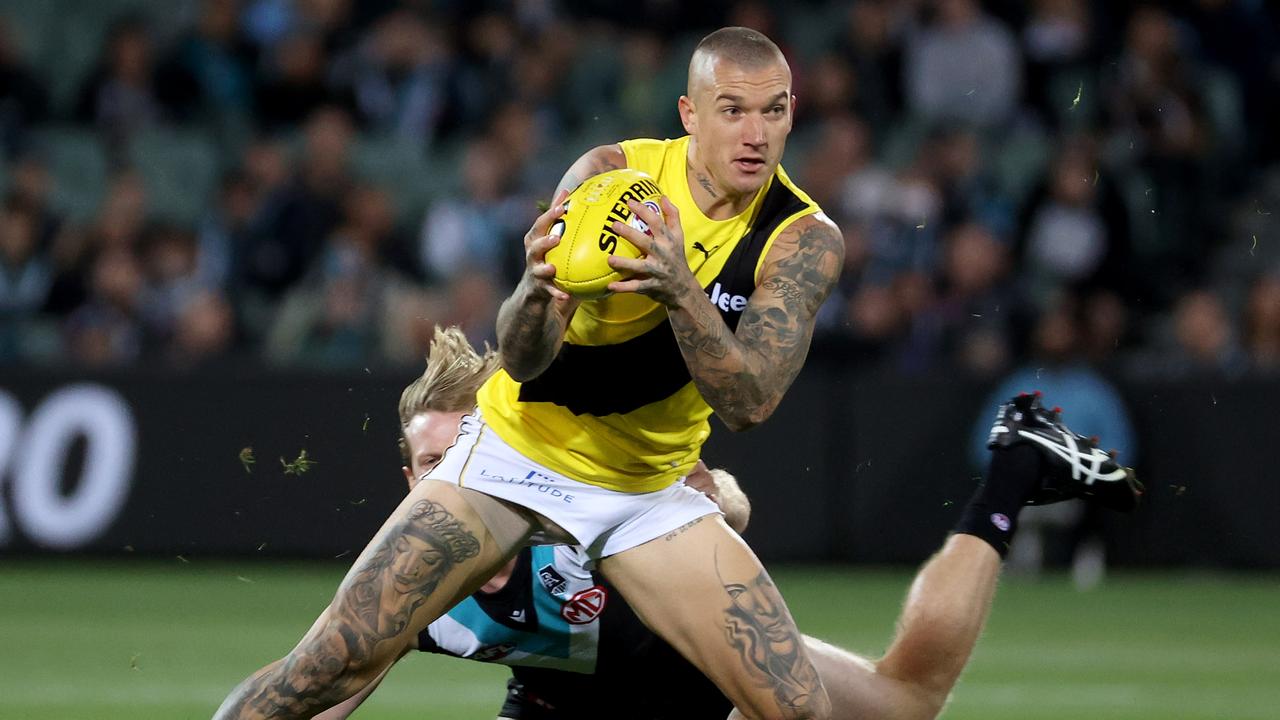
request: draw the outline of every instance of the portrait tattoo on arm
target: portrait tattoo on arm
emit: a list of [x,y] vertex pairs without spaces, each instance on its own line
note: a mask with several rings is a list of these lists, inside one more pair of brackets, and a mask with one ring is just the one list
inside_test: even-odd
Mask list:
[[803,639],[790,615],[780,594],[764,570],[747,583],[728,582],[722,577],[717,560],[716,571],[730,602],[724,611],[726,636],[730,645],[739,652],[743,665],[757,686],[772,691],[779,709],[789,717],[804,715],[825,697],[816,670],[805,653]]
[[341,701],[359,689],[358,680],[346,671],[366,666],[379,643],[398,636],[409,627],[414,612],[423,605],[447,575],[460,564],[479,555],[482,546],[473,533],[441,504],[426,499],[415,502],[404,519],[383,536],[376,550],[356,568],[331,605],[325,622],[311,632],[287,657],[264,669],[237,687],[216,718],[286,718],[305,717]]

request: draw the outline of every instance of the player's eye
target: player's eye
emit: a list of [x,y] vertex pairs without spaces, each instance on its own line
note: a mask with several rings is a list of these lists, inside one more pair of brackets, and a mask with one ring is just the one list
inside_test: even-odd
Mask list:
[[730,106],[722,109],[721,112],[726,115],[732,117],[736,116],[740,113],[740,109],[736,107]]
[[781,105],[775,105],[769,109],[770,114],[777,115],[782,115],[785,111],[785,107]]

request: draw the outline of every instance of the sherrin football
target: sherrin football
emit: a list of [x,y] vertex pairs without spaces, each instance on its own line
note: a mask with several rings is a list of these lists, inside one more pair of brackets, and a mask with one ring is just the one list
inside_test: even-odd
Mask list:
[[608,256],[615,255],[637,259],[642,253],[627,240],[612,231],[612,222],[619,221],[647,233],[648,225],[632,212],[626,202],[634,200],[647,206],[661,217],[659,202],[662,193],[652,176],[638,170],[626,168],[606,172],[588,179],[571,192],[565,202],[565,211],[549,232],[561,235],[561,242],[546,253],[546,261],[556,267],[555,285],[570,295],[583,299],[594,299],[608,295],[608,284],[624,277],[608,265]]

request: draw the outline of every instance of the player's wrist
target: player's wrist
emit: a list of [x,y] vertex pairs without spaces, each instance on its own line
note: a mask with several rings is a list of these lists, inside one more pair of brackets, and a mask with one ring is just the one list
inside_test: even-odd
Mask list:
[[690,312],[697,307],[695,303],[706,302],[706,297],[695,276],[690,271],[664,303],[670,310],[682,310]]

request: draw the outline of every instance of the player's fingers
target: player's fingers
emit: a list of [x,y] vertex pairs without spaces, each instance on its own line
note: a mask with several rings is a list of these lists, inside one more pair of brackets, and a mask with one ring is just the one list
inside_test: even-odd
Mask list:
[[663,227],[665,223],[665,219],[656,212],[649,206],[632,200],[628,202],[628,206],[637,217],[645,222],[651,229],[656,228]]
[[671,202],[667,196],[663,195],[659,200],[659,204],[663,212],[664,221],[668,228],[680,228],[680,216],[679,209]]
[[556,194],[549,208],[536,219],[530,232],[527,237],[538,237],[547,235],[552,225],[565,211],[563,202],[567,195],[566,191],[560,190]]
[[530,266],[530,274],[537,279],[542,280],[550,280],[554,278],[556,271],[555,265],[547,263],[536,263]]
[[607,287],[610,292],[617,293],[633,293],[642,292],[649,287],[647,279],[641,278],[631,278],[624,280],[611,282]]
[[610,267],[616,270],[631,274],[646,273],[649,267],[645,259],[641,258],[630,258],[614,255],[607,257],[607,262]]
[[635,228],[615,220],[610,227],[617,234],[630,242],[643,253],[648,254],[652,246],[653,238],[641,231]]
[[560,303],[566,303],[572,300],[571,296],[550,282],[547,282],[545,287],[549,295],[556,301]]
[[561,239],[559,235],[552,234],[542,236],[533,240],[527,245],[526,261],[530,264],[540,263],[543,259],[548,251],[560,243]]
[[555,268],[552,264],[541,263],[530,267],[530,273],[536,281],[536,286],[545,292],[555,300],[562,302],[567,302],[572,299],[570,296],[554,284]]

